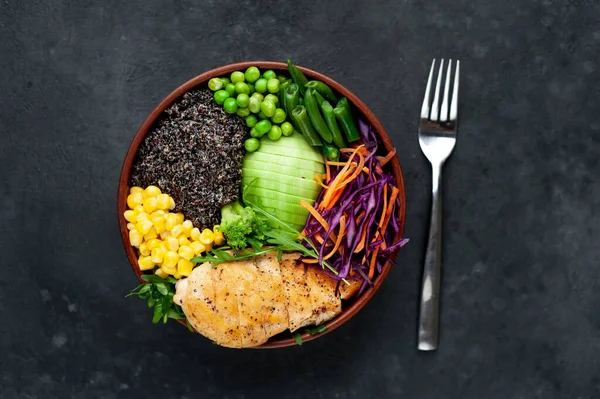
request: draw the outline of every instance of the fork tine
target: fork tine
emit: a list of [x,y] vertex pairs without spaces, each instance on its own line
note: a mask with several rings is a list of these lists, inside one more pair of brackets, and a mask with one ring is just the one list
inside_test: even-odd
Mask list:
[[450,121],[456,121],[457,119],[458,100],[459,80],[460,61],[458,59],[456,62],[456,67],[454,84],[452,100],[450,108]]
[[428,119],[429,117],[429,103],[431,84],[434,69],[435,63],[435,59],[433,59],[427,84],[421,112],[421,118],[424,119]]
[[441,122],[447,121],[448,117],[449,90],[450,86],[451,70],[452,66],[452,60],[450,59],[448,63],[447,73],[446,75],[444,91],[443,102],[442,101],[440,120]]
[[443,58],[440,63],[440,64],[434,97],[431,114],[431,121],[437,121],[438,119],[439,111],[438,113],[439,107],[439,96],[442,76],[443,72],[444,60]]

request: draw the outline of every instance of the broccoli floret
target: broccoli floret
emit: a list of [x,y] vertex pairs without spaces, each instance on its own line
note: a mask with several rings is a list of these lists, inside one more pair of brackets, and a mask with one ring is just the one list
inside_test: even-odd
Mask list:
[[253,236],[260,240],[264,240],[264,230],[266,226],[265,222],[257,216],[255,212],[249,207],[244,207],[237,201],[225,205],[221,210],[221,223],[219,228],[224,234],[227,240],[228,245],[237,249],[242,249],[248,246],[247,237]]

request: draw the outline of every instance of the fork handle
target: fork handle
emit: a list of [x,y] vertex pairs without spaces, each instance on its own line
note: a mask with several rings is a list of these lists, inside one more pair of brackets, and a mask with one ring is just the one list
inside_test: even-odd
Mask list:
[[441,187],[441,176],[442,164],[437,165],[432,165],[432,204],[429,235],[425,258],[422,283],[419,320],[418,333],[418,349],[425,351],[435,350],[438,348],[439,336],[439,311],[440,303],[439,298],[441,274],[441,253],[442,231],[442,210]]

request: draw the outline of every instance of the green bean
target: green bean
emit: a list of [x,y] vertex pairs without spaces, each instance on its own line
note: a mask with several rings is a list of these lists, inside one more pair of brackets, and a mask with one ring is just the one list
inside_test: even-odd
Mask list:
[[292,64],[291,60],[288,59],[287,62],[288,66],[288,70],[292,79],[299,87],[299,89],[302,95],[304,95],[306,90],[305,91],[305,86],[308,82],[307,78],[304,75],[296,66]]
[[324,119],[332,134],[333,138],[333,143],[339,148],[343,148],[348,147],[337,123],[333,108],[329,102],[325,100],[321,105],[321,110],[323,114]]
[[338,161],[340,156],[340,152],[335,146],[331,144],[325,143],[322,148],[322,152],[325,157],[329,160],[334,162]]
[[360,135],[353,120],[352,114],[351,114],[348,101],[346,97],[343,97],[337,104],[334,109],[334,113],[344,132],[349,143],[360,139]]
[[315,129],[326,143],[331,143],[333,139],[332,134],[322,116],[317,100],[315,96],[315,91],[311,89],[307,89],[305,96],[305,106],[312,124]]
[[300,131],[303,135],[309,144],[313,146],[322,146],[323,144],[318,134],[314,129],[312,125],[305,107],[300,105],[299,105],[292,110],[292,116],[295,120],[298,126]]
[[295,120],[292,116],[292,113],[296,106],[299,105],[300,94],[299,91],[299,86],[295,83],[290,83],[285,90],[284,99],[285,107],[288,118],[296,129],[296,130],[300,130]]
[[285,105],[285,89],[291,84],[291,80],[286,80],[280,84],[279,92],[278,95],[279,99],[279,103],[281,107],[286,113],[287,115],[287,109]]
[[316,80],[311,80],[306,84],[307,88],[311,88],[315,90],[320,94],[326,99],[332,103],[336,104],[339,100],[338,96],[334,93],[332,89],[324,83]]

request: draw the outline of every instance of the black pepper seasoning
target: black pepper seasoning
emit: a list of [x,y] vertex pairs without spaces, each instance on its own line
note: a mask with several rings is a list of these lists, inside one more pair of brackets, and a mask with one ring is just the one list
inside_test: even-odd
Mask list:
[[155,184],[164,192],[172,196],[176,203],[175,212],[181,212],[199,228],[211,228],[220,221],[220,208],[224,205],[239,199],[244,151],[243,144],[248,135],[244,120],[236,115],[229,115],[215,102],[211,91],[207,89],[196,89],[186,93],[172,105],[166,109],[142,142],[133,165],[131,183],[143,187]]

